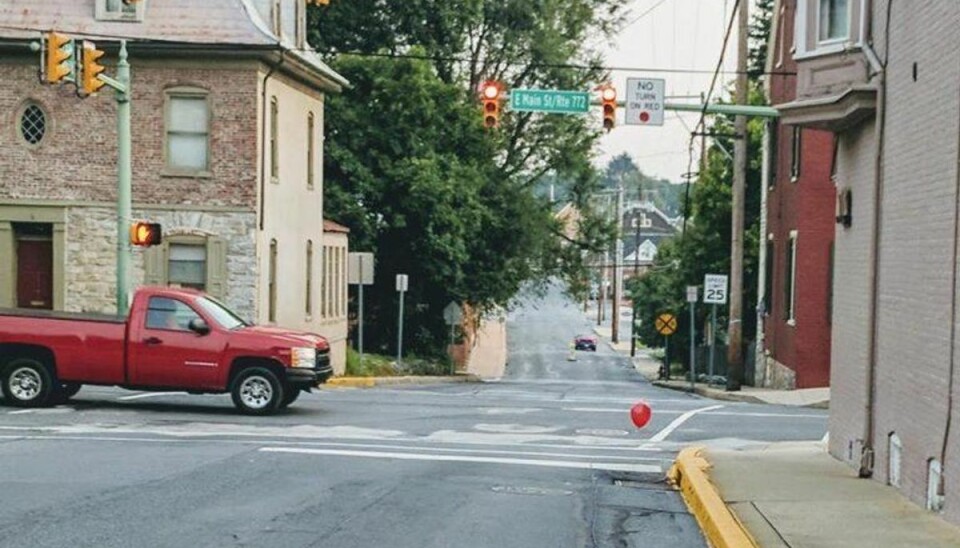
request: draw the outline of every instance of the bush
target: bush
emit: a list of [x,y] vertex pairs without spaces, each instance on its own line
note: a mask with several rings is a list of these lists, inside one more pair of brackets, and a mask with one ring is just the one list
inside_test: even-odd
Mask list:
[[453,370],[452,362],[448,358],[442,360],[421,358],[412,355],[404,358],[402,366],[398,367],[393,358],[376,354],[365,353],[362,367],[361,368],[359,353],[351,347],[347,349],[345,376],[376,377],[408,375],[419,376],[438,376],[451,374]]

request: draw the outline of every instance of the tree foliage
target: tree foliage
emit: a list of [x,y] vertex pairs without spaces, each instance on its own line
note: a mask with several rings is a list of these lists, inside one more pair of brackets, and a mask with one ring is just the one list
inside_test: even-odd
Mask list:
[[[599,131],[592,118],[506,113],[499,131],[484,131],[475,91],[484,79],[498,79],[510,87],[584,88],[601,77],[596,54],[584,47],[588,37],[613,30],[624,0],[507,0],[499,3],[474,0],[381,0],[375,3],[339,2],[310,11],[310,42],[351,84],[342,95],[328,97],[325,112],[325,214],[351,228],[351,248],[377,253],[376,284],[367,290],[368,344],[387,352],[396,341],[396,294],[393,283],[395,274],[406,273],[410,278],[404,345],[416,352],[430,354],[441,350],[448,334],[440,313],[449,301],[467,302],[483,311],[508,304],[523,283],[563,275],[576,293],[586,270],[582,251],[600,249],[613,236],[608,222],[593,213],[588,197],[598,185],[598,176],[589,159]],[[567,181],[570,201],[580,207],[582,217],[579,235],[566,239],[547,202],[534,194],[535,183],[550,175]]]

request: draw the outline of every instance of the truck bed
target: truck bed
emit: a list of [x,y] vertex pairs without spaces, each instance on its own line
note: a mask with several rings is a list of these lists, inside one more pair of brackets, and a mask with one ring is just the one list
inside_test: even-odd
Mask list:
[[64,320],[85,321],[113,323],[118,323],[122,324],[126,322],[125,316],[120,316],[105,314],[83,313],[77,313],[42,310],[18,308],[0,308],[0,316],[11,316],[29,318],[58,319]]

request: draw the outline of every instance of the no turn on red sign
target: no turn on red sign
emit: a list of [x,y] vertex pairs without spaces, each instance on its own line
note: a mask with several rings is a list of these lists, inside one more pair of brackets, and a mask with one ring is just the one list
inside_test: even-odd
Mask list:
[[639,125],[662,126],[664,122],[665,79],[634,78],[628,78],[626,84],[625,107],[625,125]]

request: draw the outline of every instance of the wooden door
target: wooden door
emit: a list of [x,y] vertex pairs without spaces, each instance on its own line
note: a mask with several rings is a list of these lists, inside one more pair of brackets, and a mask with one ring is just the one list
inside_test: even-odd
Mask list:
[[48,240],[23,239],[17,242],[17,306],[22,308],[45,309],[53,309],[53,261],[52,242]]

